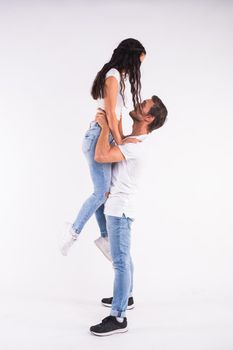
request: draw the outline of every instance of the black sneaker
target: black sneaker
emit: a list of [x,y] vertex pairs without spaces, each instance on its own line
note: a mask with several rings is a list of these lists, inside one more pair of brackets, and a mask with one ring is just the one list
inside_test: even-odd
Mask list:
[[[112,305],[112,303],[113,297],[109,297],[111,298],[103,298],[101,301],[103,305],[107,307],[111,307]],[[129,297],[128,302],[127,310],[133,309],[134,307],[134,301],[133,297]]]
[[105,336],[114,334],[119,333],[123,333],[127,331],[128,331],[127,324],[127,319],[125,316],[123,322],[118,322],[115,316],[111,316],[111,315],[103,319],[101,323],[90,327],[90,332],[95,335],[100,336]]

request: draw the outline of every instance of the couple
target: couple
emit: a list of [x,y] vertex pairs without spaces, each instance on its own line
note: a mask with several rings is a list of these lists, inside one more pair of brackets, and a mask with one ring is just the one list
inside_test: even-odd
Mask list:
[[[126,309],[133,306],[132,290],[133,286],[133,266],[130,254],[130,243],[131,225],[135,217],[134,210],[134,205],[138,176],[140,170],[145,149],[144,141],[149,133],[163,125],[167,115],[167,109],[158,97],[154,96],[141,102],[140,91],[141,87],[140,78],[140,66],[146,54],[145,49],[139,41],[134,39],[126,39],[120,43],[114,51],[110,61],[100,70],[95,79],[91,90],[93,98],[98,100],[98,105],[100,109],[85,135],[82,148],[88,162],[94,186],[94,192],[84,203],[80,210],[76,219],[68,228],[60,250],[65,256],[76,241],[83,227],[90,217],[95,213],[100,230],[101,236],[96,242],[98,246],[108,258],[112,260],[115,274],[113,293],[113,298],[102,299],[103,304],[111,307],[110,315],[102,320],[102,322],[90,328],[91,334],[103,336],[127,331]],[[124,86],[130,84],[134,109],[129,114],[133,121],[132,133],[125,138],[122,129],[122,108],[125,102]],[[110,254],[107,252],[109,240]]]

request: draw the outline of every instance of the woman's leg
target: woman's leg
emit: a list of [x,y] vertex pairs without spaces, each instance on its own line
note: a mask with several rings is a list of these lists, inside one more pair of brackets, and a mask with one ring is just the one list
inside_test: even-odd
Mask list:
[[[108,236],[107,229],[106,218],[104,212],[104,204],[103,204],[96,210],[95,214],[96,218],[100,231],[102,237],[106,237]],[[110,132],[109,139],[109,143],[112,143],[113,139],[113,138]],[[111,173],[110,175],[110,183],[111,181]],[[110,188],[110,185],[109,186]]]
[[104,204],[103,204],[96,210],[95,214],[96,218],[100,231],[102,237],[106,237],[109,235],[107,234],[106,219],[104,213]]
[[[90,197],[85,201],[80,210],[75,221],[72,226],[76,233],[80,233],[86,223],[89,219],[104,203],[106,201],[110,186],[111,178],[111,163],[99,163],[94,160],[95,149],[96,145],[100,132],[100,128],[98,124],[94,124],[86,133],[83,141],[82,148],[88,162],[90,173],[93,183],[94,187],[94,191]],[[107,234],[105,217],[103,221],[102,218],[101,211],[103,211],[103,208],[97,212],[97,221],[100,227],[101,233],[105,237]]]

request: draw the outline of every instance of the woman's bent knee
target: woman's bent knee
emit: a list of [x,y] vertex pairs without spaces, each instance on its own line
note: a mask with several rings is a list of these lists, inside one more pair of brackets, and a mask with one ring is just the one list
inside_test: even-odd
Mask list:
[[95,191],[94,196],[96,197],[97,201],[100,205],[104,203],[105,203],[106,199],[107,200],[109,193],[110,192],[106,192],[100,193],[98,192],[97,194]]

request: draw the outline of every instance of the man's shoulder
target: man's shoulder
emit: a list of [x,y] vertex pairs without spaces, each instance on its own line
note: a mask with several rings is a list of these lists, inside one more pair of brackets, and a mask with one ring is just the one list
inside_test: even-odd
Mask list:
[[130,135],[125,138],[126,139],[133,138],[131,139],[135,138],[139,140],[139,142],[129,142],[122,145],[120,146],[123,146],[127,148],[129,148],[133,150],[137,150],[138,148],[138,150],[144,148],[145,144],[145,140],[147,139],[147,134],[142,134],[144,135],[134,135],[132,136]]
[[145,138],[143,138],[135,137],[137,138],[141,141],[136,143],[132,142],[123,144],[124,145],[118,145],[118,146],[120,150],[123,154],[126,160],[129,159],[134,159],[138,158],[142,156],[144,151],[144,142]]

